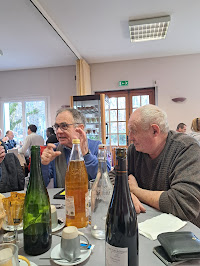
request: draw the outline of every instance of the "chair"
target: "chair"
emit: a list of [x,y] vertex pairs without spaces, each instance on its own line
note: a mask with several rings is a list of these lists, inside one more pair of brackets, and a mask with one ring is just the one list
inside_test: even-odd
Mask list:
[[0,193],[3,193],[13,191],[19,191],[24,189],[24,182],[25,176],[23,172],[22,168],[18,159],[15,155],[14,153],[7,153],[4,159],[1,164],[0,185]]

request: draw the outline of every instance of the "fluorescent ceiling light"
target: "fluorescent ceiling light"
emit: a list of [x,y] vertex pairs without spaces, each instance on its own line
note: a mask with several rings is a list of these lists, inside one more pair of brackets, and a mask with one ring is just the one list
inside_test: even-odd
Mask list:
[[4,55],[3,54],[2,50],[0,50],[0,56]]
[[168,28],[170,21],[170,16],[165,16],[161,17],[154,18],[135,20],[129,21],[129,27],[131,43],[132,42],[146,41],[153,40],[164,39],[166,36]]

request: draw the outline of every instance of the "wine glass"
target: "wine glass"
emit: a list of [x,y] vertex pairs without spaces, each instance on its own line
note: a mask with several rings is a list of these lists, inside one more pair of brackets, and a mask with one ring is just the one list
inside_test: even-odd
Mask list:
[[14,204],[12,206],[13,216],[12,214],[13,219],[14,231],[16,242],[20,248],[20,244],[21,244],[18,238],[18,229],[21,227],[23,218],[23,214],[24,200],[20,200],[18,201],[14,201]]
[[23,193],[11,192],[11,196],[7,198],[4,198],[2,199],[4,208],[6,213],[5,221],[4,222],[5,226],[5,230],[12,231],[14,230],[15,238],[16,242],[20,248],[20,244],[21,244],[18,238],[18,231],[21,227],[22,225],[23,215],[23,211],[24,203],[25,193]]

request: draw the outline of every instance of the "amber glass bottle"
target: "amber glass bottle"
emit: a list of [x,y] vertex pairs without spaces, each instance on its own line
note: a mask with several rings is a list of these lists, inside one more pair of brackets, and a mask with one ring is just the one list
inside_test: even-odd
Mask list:
[[75,226],[78,228],[82,228],[88,225],[89,208],[88,199],[88,176],[81,150],[80,145],[80,139],[73,139],[72,143],[73,145],[70,157],[68,169],[67,168],[65,179],[65,192],[66,214],[66,226]]

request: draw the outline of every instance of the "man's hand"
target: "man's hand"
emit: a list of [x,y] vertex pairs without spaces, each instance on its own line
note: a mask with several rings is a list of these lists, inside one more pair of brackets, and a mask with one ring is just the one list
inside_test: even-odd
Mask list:
[[[143,189],[139,187],[137,182],[134,176],[132,174],[127,178],[129,178],[128,183],[129,181],[130,192],[134,194],[135,198],[136,196],[137,198],[136,204],[138,205],[137,200],[141,205],[141,201],[142,202],[159,210],[159,203],[160,195],[164,192],[162,191],[154,191]],[[133,201],[135,200],[132,196]],[[144,208],[143,205],[142,207]]]
[[44,150],[41,156],[41,162],[43,165],[47,165],[58,156],[62,154],[61,153],[60,151],[54,151],[54,150],[56,147],[56,145],[52,144],[48,144],[46,148]]
[[5,150],[3,146],[0,146],[0,163],[4,160],[5,154]]
[[134,194],[134,190],[138,188],[138,184],[135,178],[131,173],[128,178],[129,185],[131,193],[131,195],[135,208],[137,214],[146,212],[146,210],[140,201]]
[[141,213],[145,213],[146,211],[146,210],[142,204],[136,196],[132,193],[131,194],[132,200],[137,214]]
[[6,136],[2,138],[3,143],[4,142],[6,142],[10,139]]
[[78,134],[79,134],[80,144],[81,149],[82,153],[83,156],[88,153],[88,146],[87,137],[85,131],[83,130],[79,127],[78,127],[75,129]]
[[130,190],[133,194],[134,192],[134,191],[137,187],[138,189],[138,184],[135,178],[131,173],[128,177],[128,179]]

